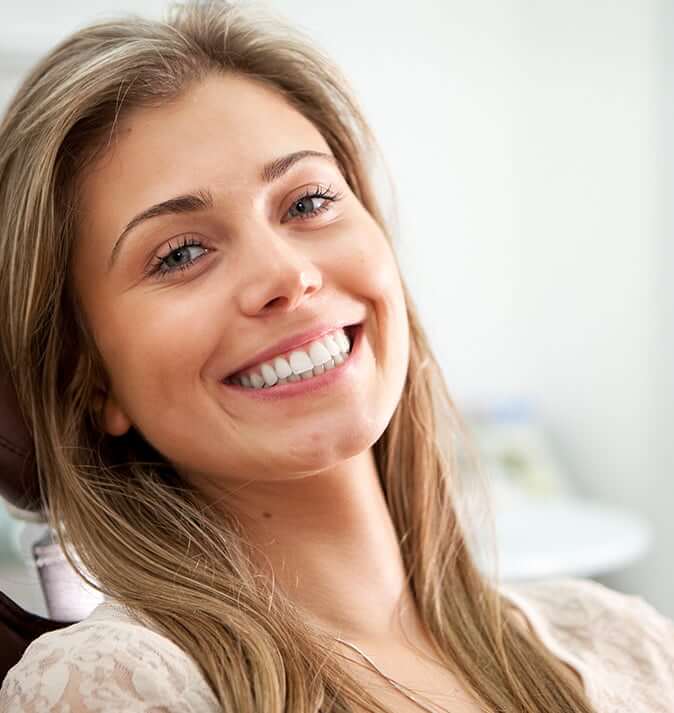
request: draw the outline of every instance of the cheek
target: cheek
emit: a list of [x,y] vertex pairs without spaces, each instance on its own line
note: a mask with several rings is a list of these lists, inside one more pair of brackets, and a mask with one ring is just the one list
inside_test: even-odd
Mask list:
[[355,228],[354,232],[359,237],[351,247],[348,258],[342,262],[345,279],[351,282],[352,288],[357,288],[360,293],[374,301],[385,301],[390,302],[392,306],[399,305],[402,296],[402,287],[398,267],[392,250],[385,236],[376,224],[372,221],[366,230]]
[[350,291],[368,303],[373,321],[368,335],[373,344],[373,355],[383,368],[387,381],[394,380],[397,389],[406,372],[409,353],[409,329],[405,297],[399,269],[392,249],[382,231],[373,223],[371,229],[365,233],[361,232],[362,237],[353,248],[344,272],[344,278]]
[[173,401],[178,405],[181,396],[199,377],[199,365],[204,363],[218,338],[217,329],[210,310],[195,297],[178,300],[167,291],[165,302],[157,298],[125,301],[119,298],[112,302],[114,309],[101,316],[97,340],[117,393],[128,406],[130,414],[142,418],[142,412],[150,407],[155,410],[160,406],[170,410]]
[[398,342],[407,338],[407,314],[403,289],[399,269],[390,245],[382,235],[379,240],[373,240],[368,243],[367,251],[362,260],[367,267],[363,272],[363,283],[364,293],[371,301],[380,320],[385,321],[387,330]]

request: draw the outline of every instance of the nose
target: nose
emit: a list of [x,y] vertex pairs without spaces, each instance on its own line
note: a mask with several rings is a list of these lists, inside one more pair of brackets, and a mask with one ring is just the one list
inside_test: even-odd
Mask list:
[[238,292],[239,305],[242,313],[250,317],[275,311],[288,312],[292,311],[322,288],[323,280],[321,272],[302,248],[302,239],[278,234],[273,230],[265,230],[264,240],[258,233],[258,238],[251,247],[250,261],[254,268],[250,269]]

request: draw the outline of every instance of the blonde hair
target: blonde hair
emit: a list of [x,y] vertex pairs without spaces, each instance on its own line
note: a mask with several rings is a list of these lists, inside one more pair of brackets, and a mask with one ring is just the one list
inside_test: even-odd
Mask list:
[[[93,405],[95,384],[107,384],[102,362],[69,280],[69,264],[76,233],[79,180],[87,163],[107,146],[119,115],[135,106],[162,105],[211,72],[236,72],[274,88],[318,128],[333,152],[350,187],[391,240],[368,170],[368,160],[376,143],[348,85],[336,67],[301,34],[278,19],[239,5],[214,1],[174,6],[165,22],[131,18],[102,22],[79,30],[51,51],[33,68],[10,103],[0,127],[0,295],[4,313],[0,326],[0,344],[34,442],[41,494],[40,505],[70,563],[90,586],[128,606],[142,622],[168,637],[196,661],[224,711],[243,713],[306,713],[319,711],[384,710],[341,665],[330,641],[304,624],[290,600],[257,574],[240,522],[220,506],[216,513],[133,428],[122,437],[110,438],[99,426]],[[406,287],[410,336],[409,368],[401,399],[383,435],[372,448],[416,604],[441,659],[488,709],[511,713],[592,713],[581,686],[533,634],[527,634],[506,615],[508,603],[475,564],[459,509],[460,495],[455,435],[465,429],[449,394]]]

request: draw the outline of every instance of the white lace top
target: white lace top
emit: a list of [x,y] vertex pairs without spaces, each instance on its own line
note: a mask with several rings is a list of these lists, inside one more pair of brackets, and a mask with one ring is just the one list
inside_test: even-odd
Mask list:
[[[212,713],[221,709],[195,662],[170,640],[138,623],[122,605],[106,599],[83,621],[40,636],[29,645],[20,661],[9,671],[0,690],[0,713]],[[659,613],[641,597],[625,595],[588,579],[561,578],[502,585],[500,590],[518,607],[551,652],[578,672],[598,713],[674,713],[674,622]]]

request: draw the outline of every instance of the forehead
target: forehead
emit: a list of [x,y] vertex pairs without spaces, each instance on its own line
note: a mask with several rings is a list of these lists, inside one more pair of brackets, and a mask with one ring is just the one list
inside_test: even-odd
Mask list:
[[258,179],[260,168],[270,158],[306,148],[330,152],[326,142],[318,130],[278,92],[258,81],[236,74],[220,75],[214,74],[192,85],[174,101],[158,107],[136,108],[119,119],[112,142],[88,169],[80,182],[81,220],[88,233],[104,228],[118,232],[129,218],[150,205],[201,186],[210,186],[215,193],[253,186]]

